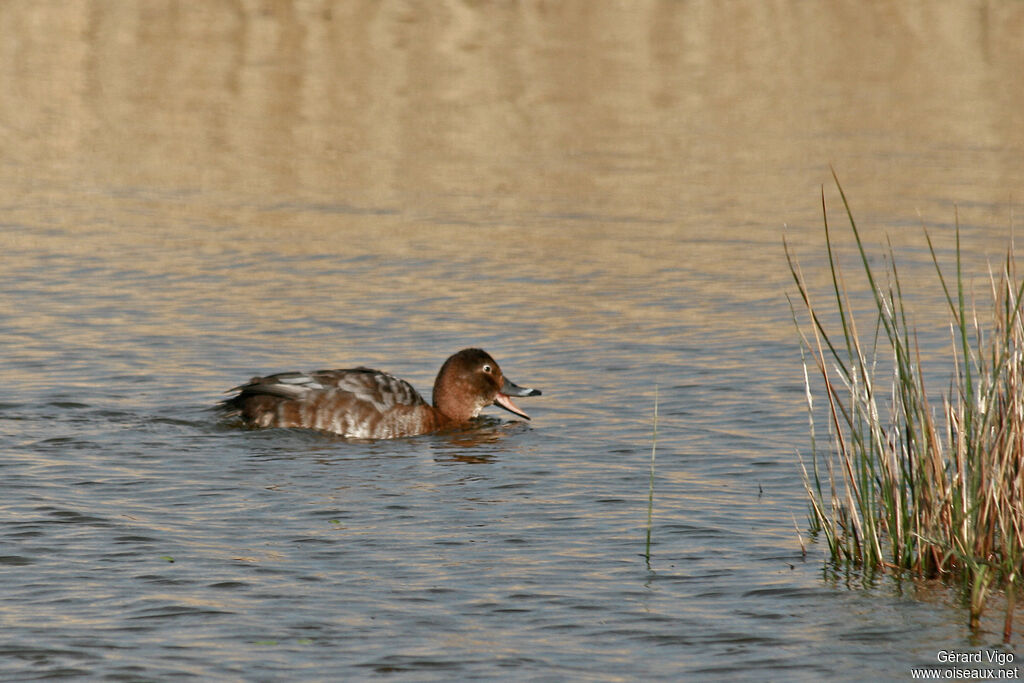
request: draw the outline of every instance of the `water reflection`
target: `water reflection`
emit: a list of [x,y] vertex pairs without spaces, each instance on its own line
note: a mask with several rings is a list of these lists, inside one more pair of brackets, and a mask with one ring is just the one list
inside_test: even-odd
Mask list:
[[[452,1],[429,12],[371,3],[205,3],[201,8],[174,2],[120,5],[96,1],[62,5],[7,3],[2,27],[8,58],[0,62],[0,85],[11,95],[0,108],[12,203],[34,208],[71,180],[102,203],[136,199],[148,214],[179,213],[187,226],[197,209],[240,217],[248,230],[291,231],[310,222],[298,213],[267,210],[285,205],[356,207],[342,222],[366,228],[364,217],[400,213],[406,220],[501,225],[524,220],[551,225],[631,222],[641,231],[665,222],[694,237],[711,227],[750,232],[753,225],[814,224],[814,191],[828,162],[837,163],[862,202],[887,215],[915,218],[915,208],[948,210],[946,194],[935,194],[956,176],[983,217],[1004,202],[1020,165],[1012,151],[1024,143],[1012,112],[1024,110],[1018,90],[992,85],[1011,82],[1021,61],[1021,8],[1000,2],[934,8],[927,4],[875,5],[867,12],[786,4],[743,9],[653,0],[627,6],[601,2],[583,14],[538,3],[468,7]],[[890,137],[857,136],[857,132],[890,129]],[[34,167],[31,184],[11,170]],[[372,240],[376,249],[391,242],[380,230]],[[869,70],[858,67],[867,51],[876,56]],[[915,174],[899,172],[913,154]]]
[[505,440],[526,432],[529,428],[528,423],[517,421],[510,422],[490,416],[480,416],[470,426],[429,436],[429,446],[435,453],[435,460],[440,463],[453,464],[491,464],[504,454],[514,457],[521,444],[513,441],[510,447],[505,445]]

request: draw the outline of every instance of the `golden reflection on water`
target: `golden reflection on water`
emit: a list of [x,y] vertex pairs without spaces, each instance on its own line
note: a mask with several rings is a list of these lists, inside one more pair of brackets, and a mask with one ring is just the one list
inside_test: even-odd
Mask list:
[[[603,218],[669,220],[695,212],[779,226],[794,197],[813,208],[805,194],[822,181],[822,169],[831,161],[842,167],[852,186],[912,201],[963,176],[989,181],[999,200],[1020,176],[1015,151],[1024,143],[1021,89],[1010,87],[1024,58],[1019,38],[1024,9],[1012,3],[936,6],[930,3],[733,4],[654,2],[572,5],[435,3],[428,8],[401,4],[306,2],[5,3],[0,15],[4,57],[0,67],[5,165],[111,190],[148,189],[150,193],[221,192],[248,198],[321,201],[369,209],[392,208],[452,220],[507,214],[535,216],[538,204],[554,214],[590,212]],[[913,151],[948,167],[919,166],[930,178],[899,172]],[[955,159],[961,147],[992,152],[983,159]]]
[[[961,202],[976,250],[990,254],[1003,247],[1009,210],[1024,177],[1024,90],[1013,87],[1024,59],[1024,8],[1016,3],[684,3],[654,0],[636,3],[382,3],[282,2],[5,3],[0,9],[0,202],[4,224],[31,227],[5,236],[8,266],[33,268],[40,254],[64,254],[154,273],[204,273],[213,262],[254,260],[224,274],[223,307],[279,316],[272,297],[231,297],[268,258],[377,255],[397,259],[439,259],[472,274],[459,284],[445,267],[420,264],[388,283],[406,296],[423,296],[424,283],[465,300],[477,287],[489,297],[508,296],[506,282],[486,283],[486,275],[504,268],[549,284],[521,286],[548,300],[655,321],[669,316],[726,329],[756,326],[749,309],[780,298],[787,279],[779,247],[784,224],[797,244],[819,241],[819,188],[834,163],[856,207],[891,231],[927,220],[949,225],[953,202]],[[346,289],[348,298],[382,295],[369,284],[326,275],[317,286]]]

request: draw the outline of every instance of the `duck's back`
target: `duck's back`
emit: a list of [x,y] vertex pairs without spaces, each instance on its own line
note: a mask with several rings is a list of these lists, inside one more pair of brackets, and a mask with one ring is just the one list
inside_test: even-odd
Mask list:
[[439,418],[435,411],[408,382],[383,372],[361,367],[353,369],[326,370],[309,373],[292,372],[254,378],[247,384],[236,388],[238,395],[225,401],[225,406],[238,411],[245,422],[253,427],[300,427],[327,431],[354,438],[393,438],[426,433],[437,429]]

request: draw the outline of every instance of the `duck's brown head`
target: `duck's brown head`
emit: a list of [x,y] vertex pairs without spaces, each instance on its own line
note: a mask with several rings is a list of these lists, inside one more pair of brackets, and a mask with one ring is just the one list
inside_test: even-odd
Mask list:
[[435,408],[455,423],[463,423],[477,416],[484,407],[494,404],[526,419],[531,418],[511,401],[511,396],[539,396],[542,391],[517,386],[505,378],[500,367],[489,354],[480,349],[468,348],[460,351],[448,358],[439,371],[433,389],[433,403]]

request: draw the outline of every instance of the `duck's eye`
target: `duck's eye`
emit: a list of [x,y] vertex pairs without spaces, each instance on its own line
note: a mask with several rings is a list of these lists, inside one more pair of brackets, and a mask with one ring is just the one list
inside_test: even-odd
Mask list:
[[492,368],[490,364],[484,364],[482,367],[482,371],[485,373],[490,374],[492,373]]

